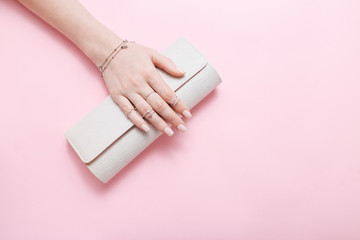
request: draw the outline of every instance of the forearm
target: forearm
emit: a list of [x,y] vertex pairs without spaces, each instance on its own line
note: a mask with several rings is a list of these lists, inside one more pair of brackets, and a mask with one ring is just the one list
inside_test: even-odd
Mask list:
[[87,11],[79,1],[75,0],[17,0],[22,4],[67,37],[83,51],[98,67],[107,56],[122,39],[102,24]]

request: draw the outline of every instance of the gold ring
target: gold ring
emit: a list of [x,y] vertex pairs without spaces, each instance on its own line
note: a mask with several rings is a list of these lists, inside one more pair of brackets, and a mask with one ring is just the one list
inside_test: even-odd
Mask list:
[[147,119],[151,117],[154,113],[155,112],[152,108],[151,110],[149,110],[142,116],[146,119]]
[[177,94],[170,102],[170,106],[171,104],[173,108],[174,107],[179,103],[180,99],[181,98],[178,98]]
[[150,92],[150,93],[146,95],[145,99],[147,102],[147,98],[153,93],[155,93],[155,91],[154,91]]
[[128,119],[130,117],[128,117],[130,113],[134,110],[136,110],[136,108],[133,108],[127,112],[126,115]]

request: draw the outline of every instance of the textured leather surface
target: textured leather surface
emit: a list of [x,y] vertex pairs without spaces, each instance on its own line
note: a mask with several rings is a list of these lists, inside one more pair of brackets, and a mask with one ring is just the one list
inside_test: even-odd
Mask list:
[[[107,182],[140,153],[159,137],[163,133],[149,124],[150,131],[146,133],[137,128],[125,115],[109,95],[107,98],[65,132],[65,136],[80,158],[88,167],[98,179],[105,183]],[[192,45],[182,38],[178,38],[172,45],[162,53],[173,60],[175,64],[186,71],[185,76],[178,78],[171,76],[159,69],[160,73],[169,86],[171,87],[190,109],[193,107],[221,83],[221,79],[214,69],[206,60]]]

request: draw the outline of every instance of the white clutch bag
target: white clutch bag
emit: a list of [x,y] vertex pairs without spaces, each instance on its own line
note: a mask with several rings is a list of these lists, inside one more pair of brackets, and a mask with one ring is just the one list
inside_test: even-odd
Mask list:
[[[104,183],[108,182],[114,176],[140,153],[159,137],[162,133],[149,123],[150,131],[144,132],[136,127],[126,116],[118,105],[109,96],[66,131],[65,136],[77,154],[95,176]],[[196,105],[222,82],[219,76],[212,66],[207,62],[206,58],[195,49],[192,45],[182,38],[178,38],[174,43],[162,53],[173,60],[173,62],[187,73],[182,77],[174,77],[159,69],[161,75],[170,87],[175,91],[178,96],[190,109]]]

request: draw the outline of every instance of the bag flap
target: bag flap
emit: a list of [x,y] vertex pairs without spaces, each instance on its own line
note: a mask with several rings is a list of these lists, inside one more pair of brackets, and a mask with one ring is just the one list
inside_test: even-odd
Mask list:
[[[84,163],[88,163],[92,161],[116,140],[132,127],[136,127],[126,116],[118,105],[112,100],[111,96],[109,96],[65,132],[65,136],[71,145]],[[160,74],[167,83],[175,92],[187,81],[197,74],[200,70],[204,68],[207,62],[204,56],[203,56],[183,38],[179,38],[169,47],[163,51],[163,54],[171,59],[178,66],[186,72],[183,77],[174,77],[159,69]]]

